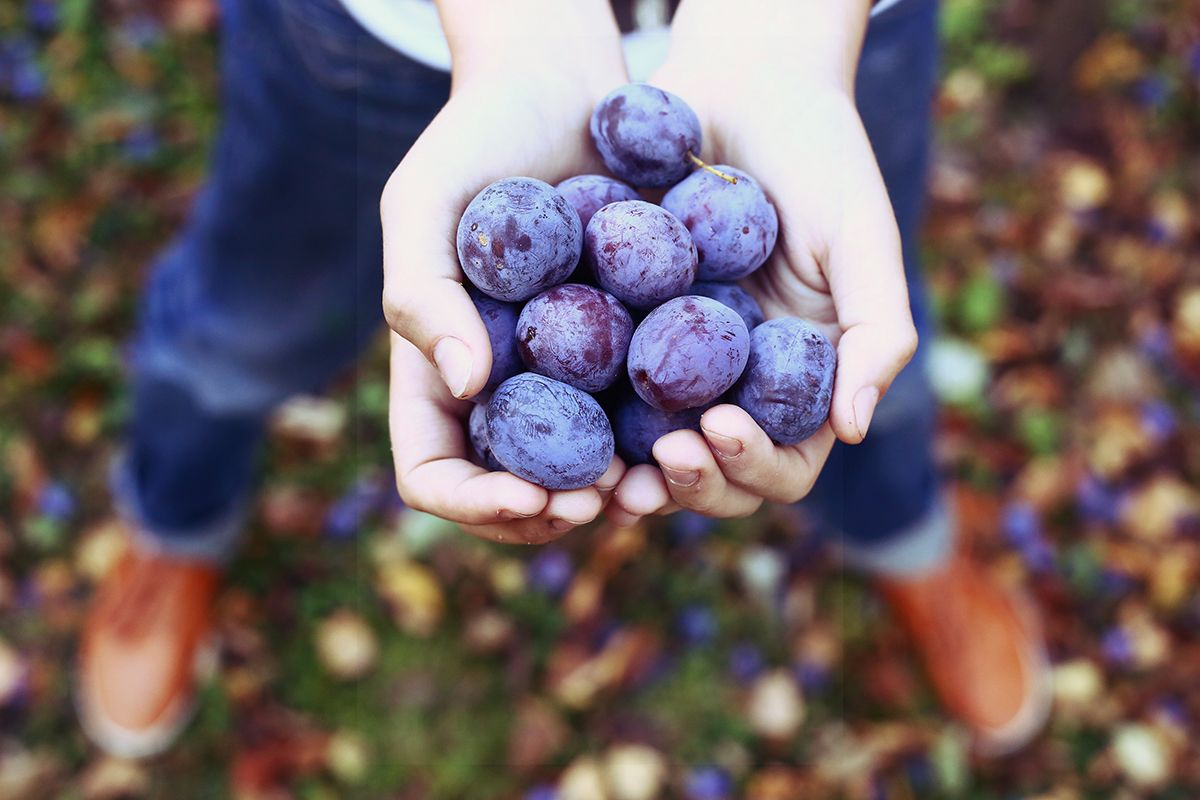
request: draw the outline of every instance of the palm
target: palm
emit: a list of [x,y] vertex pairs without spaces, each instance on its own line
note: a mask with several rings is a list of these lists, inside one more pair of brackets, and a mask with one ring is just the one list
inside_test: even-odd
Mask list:
[[705,158],[740,168],[758,179],[775,203],[780,218],[780,237],[769,263],[743,281],[769,317],[799,316],[819,325],[836,345],[849,320],[840,320],[830,270],[854,257],[856,242],[894,235],[894,219],[866,137],[856,112],[843,97],[818,88],[806,94],[804,114],[784,105],[757,104],[752,112],[744,111],[738,102],[712,97],[702,89],[665,71],[656,80],[692,102],[705,127]]

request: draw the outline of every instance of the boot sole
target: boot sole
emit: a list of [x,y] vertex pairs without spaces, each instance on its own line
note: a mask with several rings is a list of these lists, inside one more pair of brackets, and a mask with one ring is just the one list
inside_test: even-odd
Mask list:
[[1016,593],[1010,593],[1009,598],[1014,610],[1033,648],[1033,652],[1026,652],[1022,660],[1034,683],[1033,688],[1012,720],[998,729],[986,731],[976,731],[974,750],[980,756],[986,758],[997,758],[1012,754],[1026,746],[1046,725],[1052,709],[1053,690],[1052,671],[1048,655],[1045,649],[1039,617],[1028,599]]
[[193,665],[194,675],[193,691],[175,698],[154,724],[146,728],[132,729],[115,722],[102,711],[97,704],[88,698],[83,681],[76,675],[75,708],[81,727],[88,739],[100,749],[111,756],[131,760],[140,760],[154,757],[169,749],[193,718],[197,709],[196,688],[214,678],[217,670],[218,650],[215,641],[210,640],[197,649]]

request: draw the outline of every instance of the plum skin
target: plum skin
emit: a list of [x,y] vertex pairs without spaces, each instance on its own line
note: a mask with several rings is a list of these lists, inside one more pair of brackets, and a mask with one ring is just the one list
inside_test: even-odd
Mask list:
[[609,467],[615,451],[613,432],[607,416],[596,400],[586,393],[566,384],[538,374],[526,372],[510,378],[497,388],[486,408],[487,440],[493,456],[508,472],[550,490],[567,490],[587,487],[595,483]]
[[478,403],[486,403],[497,386],[508,378],[524,370],[515,336],[520,306],[494,299],[484,294],[471,285],[466,289],[487,331],[492,354],[492,365],[485,387],[471,399]]
[[496,299],[510,302],[523,301],[566,279],[578,263],[582,248],[582,228],[578,215],[563,196],[547,183],[533,178],[514,177],[499,180],[484,188],[468,205],[458,225],[456,243],[460,265],[471,282],[483,293]]
[[663,198],[662,205],[683,222],[691,234],[698,252],[698,281],[733,281],[747,276],[766,262],[776,244],[779,224],[776,209],[756,181],[743,171],[726,165],[716,165],[716,169],[737,179],[737,183],[731,183],[707,171],[697,171],[669,190]]
[[696,250],[689,233],[682,223],[665,210],[644,200],[614,202],[597,211],[589,223],[584,235],[584,256],[600,286],[632,308],[646,310],[686,293],[696,277]]
[[765,315],[757,301],[744,289],[736,283],[712,281],[697,281],[689,289],[688,293],[711,298],[736,311],[743,319],[748,329],[752,330],[758,325],[765,321]]
[[635,330],[627,361],[628,374],[638,396],[648,404],[663,411],[677,411],[701,406],[714,400],[735,384],[746,365],[750,348],[750,337],[744,321],[735,311],[710,298],[688,295],[668,301],[650,313]]
[[617,88],[597,104],[591,117],[589,127],[592,138],[607,168],[620,179],[636,187],[657,188],[671,186],[684,178],[693,167],[688,154],[699,156],[701,152],[702,132],[698,117],[686,102],[674,94],[644,83],[634,83]]
[[700,421],[703,414],[711,405],[674,412],[663,411],[646,403],[633,392],[629,392],[618,403],[611,413],[617,450],[628,465],[657,463],[652,454],[653,444],[663,436],[674,431],[685,429],[700,432]]
[[597,210],[613,202],[640,199],[635,189],[620,181],[606,176],[591,174],[585,174],[568,178],[556,185],[556,188],[576,211],[580,218],[584,230]]
[[516,343],[521,358],[528,369],[590,392],[599,392],[613,384],[621,374],[633,330],[633,322],[629,313],[615,297],[597,288],[579,284],[560,284],[532,298],[521,311],[516,327]]
[[750,355],[745,371],[729,396],[731,401],[743,408],[776,443],[785,446],[799,443],[810,437],[825,424],[829,414],[837,362],[836,352],[829,339],[810,323],[796,318],[781,318],[767,321],[752,330],[750,340]]
[[504,471],[504,467],[494,458],[487,440],[486,419],[486,404],[477,404],[472,407],[468,420],[468,436],[474,452],[480,464],[491,471]]

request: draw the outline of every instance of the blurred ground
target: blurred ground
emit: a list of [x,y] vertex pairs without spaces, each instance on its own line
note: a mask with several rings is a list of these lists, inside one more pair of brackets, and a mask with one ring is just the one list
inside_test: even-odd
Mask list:
[[647,529],[580,531],[558,546],[529,551],[489,547],[397,506],[387,472],[385,364],[379,349],[328,398],[294,403],[279,415],[251,540],[220,603],[224,650],[220,680],[205,693],[199,718],[173,753],[143,766],[109,760],[92,751],[76,730],[68,692],[74,633],[91,586],[113,558],[116,540],[104,479],[125,404],[121,348],[147,261],[184,216],[215,126],[212,12],[202,0],[173,0],[152,18],[128,2],[13,0],[0,6],[0,285],[0,574],[0,798],[247,797],[552,798],[559,782],[586,797],[634,800],[662,795],[692,798],[1184,798],[1200,796],[1199,428],[1200,284],[1196,188],[1200,183],[1200,22],[1192,3],[947,0],[944,24],[947,60],[926,258],[946,338],[934,354],[935,381],[949,406],[939,448],[968,533],[1000,576],[1036,587],[1057,668],[1053,727],[1028,752],[999,763],[973,763],[958,732],[941,718],[901,638],[859,578],[839,572],[805,537],[801,518],[781,512],[726,526],[683,515]]

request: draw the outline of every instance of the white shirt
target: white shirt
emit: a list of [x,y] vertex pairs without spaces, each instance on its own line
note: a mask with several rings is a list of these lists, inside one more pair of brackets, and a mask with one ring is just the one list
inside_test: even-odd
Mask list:
[[[442,71],[449,71],[451,64],[450,52],[435,5],[431,0],[342,0],[344,7],[363,27],[387,45],[418,62]],[[626,64],[632,81],[644,81],[664,62],[669,44],[669,27],[655,26],[623,35]],[[902,0],[879,0],[872,9],[872,15],[878,14]]]

